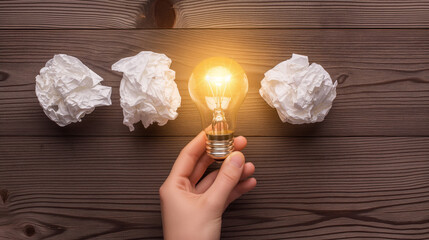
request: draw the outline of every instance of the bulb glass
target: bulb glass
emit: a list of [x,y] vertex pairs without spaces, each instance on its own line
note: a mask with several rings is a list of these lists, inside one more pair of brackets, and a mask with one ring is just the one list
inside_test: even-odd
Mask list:
[[[246,74],[240,65],[235,61],[229,58],[219,57],[213,57],[203,61],[195,67],[190,78],[188,87],[192,99],[196,104],[200,114],[203,128],[206,132],[208,139],[208,145],[207,147],[209,155],[211,150],[216,152],[216,146],[218,149],[224,148],[229,148],[225,150],[228,154],[223,154],[214,155],[210,155],[216,159],[223,159],[231,152],[233,148],[232,142],[234,132],[236,128],[236,116],[239,109],[246,96],[248,89],[248,82]],[[229,145],[226,147],[225,144]]]

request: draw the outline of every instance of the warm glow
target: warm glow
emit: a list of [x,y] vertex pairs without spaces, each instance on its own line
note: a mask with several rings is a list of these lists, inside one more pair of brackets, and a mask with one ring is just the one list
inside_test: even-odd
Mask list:
[[247,78],[243,70],[239,64],[230,58],[218,57],[213,57],[203,61],[195,67],[190,78],[189,87],[192,99],[196,102],[199,107],[205,108],[211,112],[217,109],[224,111],[231,112],[235,112],[243,100],[247,92],[248,87]]
[[213,57],[204,60],[195,67],[190,77],[188,85],[190,96],[197,106],[201,116],[202,126],[206,131],[207,137],[206,147],[208,155],[217,160],[225,159],[233,150],[233,136],[236,126],[236,115],[248,91],[248,82],[247,77],[243,69],[237,62],[230,58],[220,57]]
[[[198,64],[194,69],[190,77],[189,84],[189,91],[193,101],[197,104],[197,106],[200,111],[204,128],[211,124],[213,129],[220,124],[215,123],[220,121],[223,129],[229,131],[234,131],[235,127],[235,116],[246,95],[248,88],[248,81],[243,69],[237,62],[232,59],[223,57],[213,57],[205,60]],[[221,121],[218,120],[222,117]]]
[[205,78],[208,82],[209,80],[209,84],[213,84],[218,87],[219,87],[228,83],[231,79],[231,74],[229,70],[225,67],[221,66],[216,66],[218,67],[214,67],[208,70],[206,75]]

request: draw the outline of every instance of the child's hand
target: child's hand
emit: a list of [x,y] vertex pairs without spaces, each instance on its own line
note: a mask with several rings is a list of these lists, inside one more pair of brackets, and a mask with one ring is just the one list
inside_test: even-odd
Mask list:
[[[256,167],[251,163],[245,163],[244,157],[241,152],[234,152],[224,161],[220,169],[212,172],[199,182],[204,173],[209,165],[214,162],[205,152],[205,145],[206,137],[203,131],[198,136],[191,141],[181,152],[176,161],[168,177],[160,189],[161,206],[163,223],[164,239],[169,240],[175,239],[194,240],[219,239],[221,230],[222,214],[226,207],[233,201],[256,186],[256,178],[247,178],[254,173]],[[243,137],[237,137],[234,141],[235,149],[240,150],[244,148],[248,141]]]

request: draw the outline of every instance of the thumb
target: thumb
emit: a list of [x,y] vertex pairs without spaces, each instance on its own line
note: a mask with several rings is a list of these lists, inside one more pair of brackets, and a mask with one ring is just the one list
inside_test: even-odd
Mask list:
[[244,155],[240,152],[233,152],[223,163],[219,172],[215,180],[211,186],[206,192],[209,198],[211,198],[214,202],[218,203],[223,206],[227,200],[229,195],[238,183],[242,174],[243,169],[245,160]]

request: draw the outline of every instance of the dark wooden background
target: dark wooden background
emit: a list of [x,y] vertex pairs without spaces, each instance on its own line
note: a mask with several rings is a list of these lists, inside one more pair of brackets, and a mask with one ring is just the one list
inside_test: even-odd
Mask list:
[[[0,239],[162,239],[158,190],[180,150],[201,128],[197,111],[187,92],[187,80],[194,66],[203,59],[215,55],[225,55],[236,59],[248,73],[250,88],[238,119],[238,133],[248,137],[249,145],[244,151],[247,160],[256,164],[257,188],[236,202],[225,212],[222,239],[429,239],[429,1],[272,1],[250,0],[207,1],[193,0],[174,1],[160,0],[36,1],[32,0],[10,1],[1,0],[0,5]],[[110,70],[111,65],[121,58],[133,55],[143,50],[165,53],[172,59],[182,100],[178,118],[163,127],[153,126],[145,129],[139,124],[132,134],[123,124],[118,91],[121,75]],[[293,53],[308,55],[311,61],[323,65],[333,78],[338,79],[337,98],[330,113],[323,123],[297,126],[281,123],[276,112],[257,94],[263,73]],[[113,87],[113,106],[98,108],[80,122],[61,129],[45,116],[34,93],[35,77],[48,59],[59,52],[77,57],[106,80],[102,84]]]

